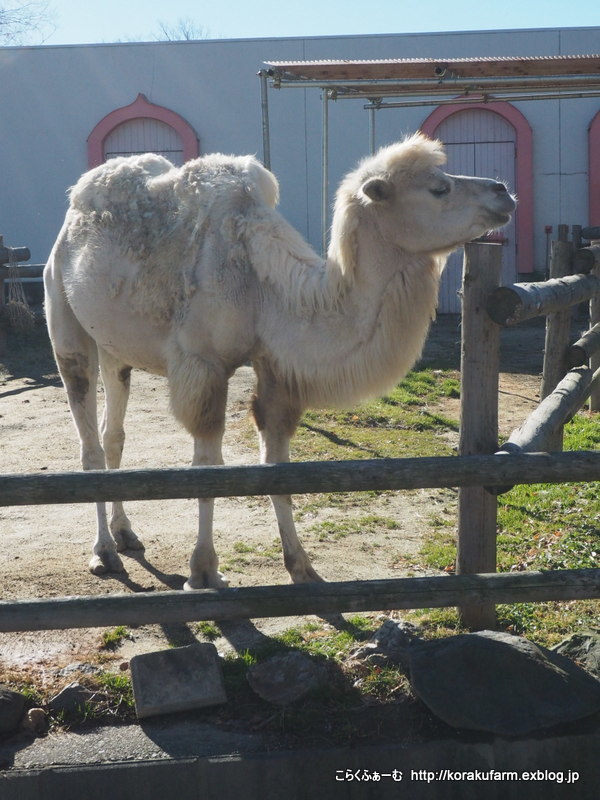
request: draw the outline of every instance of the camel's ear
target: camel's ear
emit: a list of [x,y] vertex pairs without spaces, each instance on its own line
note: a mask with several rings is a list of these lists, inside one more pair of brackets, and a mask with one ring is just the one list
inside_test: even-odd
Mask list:
[[384,202],[391,199],[393,192],[393,187],[391,182],[382,178],[375,177],[366,181],[362,186],[362,192],[374,202]]

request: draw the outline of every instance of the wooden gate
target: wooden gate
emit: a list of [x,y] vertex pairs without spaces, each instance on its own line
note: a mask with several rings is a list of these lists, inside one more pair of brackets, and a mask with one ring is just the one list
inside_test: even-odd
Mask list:
[[146,118],[139,118],[126,121],[115,128],[106,138],[104,145],[104,156],[106,160],[118,156],[125,156],[150,152],[162,155],[179,167],[184,163],[182,139],[176,130],[169,125],[159,120]]

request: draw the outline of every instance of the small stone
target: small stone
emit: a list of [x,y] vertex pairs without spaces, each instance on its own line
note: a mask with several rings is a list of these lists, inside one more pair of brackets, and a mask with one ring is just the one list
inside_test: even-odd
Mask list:
[[85,705],[95,694],[77,682],[72,682],[51,699],[48,705],[54,712],[59,713],[72,714],[81,710]]
[[400,620],[387,619],[367,643],[352,651],[349,656],[349,660],[366,660],[374,666],[385,666],[390,663],[398,664],[404,669],[408,670],[409,660],[408,650],[412,643],[418,640],[419,628],[414,624]]
[[596,677],[600,679],[600,633],[589,631],[587,632],[575,633],[568,637],[551,649],[555,652],[567,656],[579,664]]
[[298,700],[325,683],[327,676],[326,669],[304,654],[297,652],[292,652],[286,654],[275,656],[264,662],[252,666],[248,672],[247,679],[252,689],[265,700],[276,705],[286,706]]
[[0,686],[0,733],[13,733],[18,727],[25,709],[26,700],[25,696],[4,686]]
[[27,713],[20,726],[23,733],[29,734],[35,736],[44,736],[48,731],[48,721],[47,716],[43,709],[39,708],[32,708]]

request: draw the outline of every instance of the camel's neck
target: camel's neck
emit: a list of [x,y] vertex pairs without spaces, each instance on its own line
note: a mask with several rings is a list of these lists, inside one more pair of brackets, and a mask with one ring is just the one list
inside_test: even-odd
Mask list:
[[400,251],[386,252],[375,236],[363,235],[357,242],[357,259],[352,274],[342,274],[339,264],[330,256],[320,277],[325,300],[321,307],[302,314],[288,314],[277,334],[274,329],[265,337],[277,362],[277,369],[299,390],[305,405],[349,405],[361,399],[383,393],[403,377],[419,356],[437,303],[438,267],[430,256],[410,256]]

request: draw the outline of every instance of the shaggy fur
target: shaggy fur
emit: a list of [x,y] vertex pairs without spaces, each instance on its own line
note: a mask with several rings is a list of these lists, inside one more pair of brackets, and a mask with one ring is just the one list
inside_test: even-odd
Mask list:
[[[257,392],[253,407],[260,438],[262,461],[287,461],[290,440],[304,407],[349,404],[383,392],[398,381],[419,357],[436,305],[440,273],[448,253],[460,244],[508,221],[515,204],[503,185],[491,180],[447,176],[440,168],[445,156],[441,144],[417,134],[362,161],[344,180],[337,192],[328,257],[323,260],[275,210],[279,192],[276,178],[252,157],[208,155],[177,168],[158,155],[114,159],[86,173],[70,191],[70,207],[45,272],[49,330],[81,442],[84,468],[119,467],[128,384],[122,377],[132,366],[168,376],[173,413],[194,436],[194,464],[220,463],[227,381],[237,367],[251,360],[257,375]],[[115,505],[109,530],[102,505],[98,509],[98,533],[90,568],[95,572],[123,568],[114,547],[140,546],[119,503]],[[201,501],[199,535],[186,588],[223,585],[212,543],[212,501]],[[284,560],[294,581],[319,579],[296,537],[289,498],[273,500],[284,548]],[[98,362],[105,387],[107,404],[99,438],[96,424],[95,385]]]

